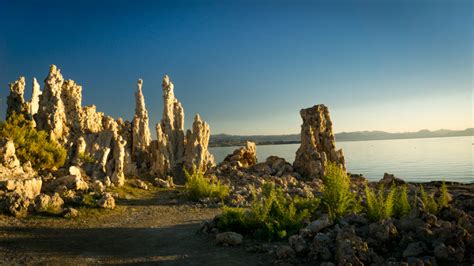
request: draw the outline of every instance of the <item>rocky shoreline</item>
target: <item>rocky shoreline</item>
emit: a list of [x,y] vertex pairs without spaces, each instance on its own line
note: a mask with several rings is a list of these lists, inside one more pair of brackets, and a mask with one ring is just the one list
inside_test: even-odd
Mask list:
[[[223,213],[202,224],[200,232],[211,235],[218,245],[238,246],[244,244],[249,251],[264,253],[274,258],[276,264],[357,265],[405,265],[474,264],[474,184],[431,182],[422,184],[407,183],[387,173],[379,182],[368,182],[362,175],[346,174],[344,153],[336,147],[329,110],[324,104],[302,109],[301,143],[294,162],[290,163],[276,156],[270,156],[263,162],[257,162],[256,144],[249,141],[216,165],[209,151],[210,126],[196,113],[191,130],[184,131],[184,108],[174,94],[174,85],[166,75],[162,84],[164,109],[161,121],[155,125],[157,140],[152,140],[148,115],[142,90],[143,80],[137,82],[135,115],[132,121],[116,119],[96,111],[96,106],[82,106],[82,88],[72,80],[65,80],[57,67],[52,64],[42,92],[37,81],[33,79],[32,100],[24,100],[25,78],[21,77],[10,86],[6,121],[1,128],[23,126],[21,138],[0,137],[0,208],[4,213],[21,219],[29,215],[45,214],[74,220],[80,215],[79,208],[104,209],[115,209],[122,190],[131,189],[144,192],[157,188],[178,192],[187,181],[186,176],[189,172],[202,174],[202,187],[220,184],[226,191],[221,198],[208,196],[199,198],[197,203],[205,209],[225,206],[224,210],[235,207],[243,213],[255,208],[269,184],[279,193],[280,199],[294,209],[293,203],[299,201],[318,205],[307,212],[292,234],[285,232],[278,241],[270,243],[256,241],[252,236],[218,227]],[[367,191],[372,190],[383,202],[390,196],[382,188],[405,188],[410,211],[397,217],[391,214],[376,221],[368,216],[370,205]],[[347,177],[347,196],[351,195],[358,207],[335,216],[322,200],[330,189],[327,182],[330,165]],[[33,136],[31,132],[48,138],[49,144],[64,150],[63,163],[58,167],[45,164],[42,156],[49,158],[51,148],[30,155],[23,142],[25,138]],[[443,202],[436,205],[436,212],[426,203],[442,196],[442,191],[446,186],[449,192]]]

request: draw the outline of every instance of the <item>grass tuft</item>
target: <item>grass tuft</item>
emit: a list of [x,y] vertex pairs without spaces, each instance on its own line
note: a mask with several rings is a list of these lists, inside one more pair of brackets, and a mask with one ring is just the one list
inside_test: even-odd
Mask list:
[[203,172],[199,170],[198,171],[194,165],[192,174],[184,169],[186,177],[185,189],[188,199],[192,201],[198,201],[204,198],[211,198],[223,200],[229,195],[229,187],[226,185],[220,183],[220,181],[214,181],[209,178],[205,177]]

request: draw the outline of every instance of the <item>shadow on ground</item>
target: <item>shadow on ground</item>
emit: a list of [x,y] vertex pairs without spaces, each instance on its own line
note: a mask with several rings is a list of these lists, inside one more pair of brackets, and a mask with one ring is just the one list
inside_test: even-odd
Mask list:
[[91,262],[121,264],[158,264],[181,265],[248,265],[265,263],[261,258],[254,254],[247,253],[241,248],[219,247],[215,245],[214,240],[206,236],[195,234],[199,224],[178,225],[170,227],[150,228],[37,228],[11,227],[0,227],[0,247],[7,252],[13,252],[19,254],[29,254],[33,256],[44,256],[47,262],[56,258],[70,258],[81,259],[85,262]]

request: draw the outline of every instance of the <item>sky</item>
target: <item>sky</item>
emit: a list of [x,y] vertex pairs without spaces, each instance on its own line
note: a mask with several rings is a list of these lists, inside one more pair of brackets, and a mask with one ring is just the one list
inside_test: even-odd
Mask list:
[[175,86],[175,94],[184,106],[186,128],[190,128],[195,112],[209,123],[213,134],[288,134],[300,132],[301,121],[298,110],[322,103],[329,107],[336,132],[370,130],[394,132],[446,129],[463,129],[473,126],[473,2],[457,0],[312,1],[111,1],[0,1],[0,116],[4,118],[9,84],[22,75],[27,79],[27,97],[31,94],[31,79],[36,76],[42,85],[51,64],[57,65],[66,79],[73,79],[83,87],[83,105],[95,104],[98,110],[116,118],[132,119],[134,114],[136,80],[144,79],[143,90],[152,128],[161,119],[163,106],[161,83],[164,75],[168,73]]

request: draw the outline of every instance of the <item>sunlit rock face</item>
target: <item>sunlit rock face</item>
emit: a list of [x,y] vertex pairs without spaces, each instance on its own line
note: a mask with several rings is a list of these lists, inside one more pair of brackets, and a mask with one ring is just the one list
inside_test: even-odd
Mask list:
[[157,140],[152,142],[150,150],[152,159],[151,173],[157,175],[162,178],[169,174],[174,175],[178,182],[182,182],[182,169],[192,170],[193,164],[199,169],[205,171],[209,165],[214,164],[213,156],[207,150],[210,133],[209,125],[201,120],[198,114],[195,118],[192,131],[188,130],[186,137],[184,135],[184,111],[182,105],[174,96],[174,86],[167,75],[163,79],[162,85],[164,106],[162,121],[156,125]]
[[149,122],[148,113],[145,106],[145,101],[144,96],[142,92],[142,86],[143,82],[140,78],[137,83],[137,90],[135,94],[136,100],[135,115],[132,124],[132,152],[134,160],[141,164],[142,162],[146,163],[148,150],[151,140],[151,135],[149,127]]
[[96,106],[82,106],[82,87],[72,80],[64,80],[60,70],[55,65],[51,65],[48,75],[45,80],[43,93],[35,78],[33,81],[31,102],[27,102],[24,98],[25,81],[23,77],[10,85],[10,95],[8,99],[7,117],[15,113],[24,113],[29,118],[34,120],[36,128],[47,132],[51,139],[65,146],[68,151],[68,159],[64,167],[75,166],[81,167],[87,175],[94,180],[105,181],[110,180],[118,186],[124,184],[126,175],[152,174],[164,179],[171,175],[178,177],[183,177],[183,169],[192,170],[194,165],[199,170],[205,171],[214,164],[214,159],[208,151],[210,132],[209,125],[201,120],[200,116],[196,114],[192,129],[188,131],[186,137],[184,131],[184,111],[181,104],[174,95],[174,86],[168,76],[164,76],[162,85],[164,106],[162,121],[156,125],[157,139],[152,141],[149,126],[149,119],[142,90],[143,81],[138,79],[135,97],[135,114],[132,122],[115,119],[96,110]]
[[21,114],[28,114],[29,112],[29,106],[27,102],[26,103],[24,98],[25,84],[25,77],[20,77],[18,80],[10,84],[9,83],[10,92],[9,96],[7,98],[7,108],[6,113],[7,117],[8,117],[14,113]]
[[61,97],[64,80],[59,69],[55,65],[51,65],[49,73],[45,81],[45,86],[42,95],[40,96],[38,113],[35,116],[36,125],[38,129],[47,131],[52,139],[64,144],[67,142],[66,136],[68,132],[66,125],[66,115],[63,102]]
[[316,105],[306,109],[302,109],[300,112],[303,122],[301,129],[301,144],[298,150],[297,149],[295,160],[293,164],[294,169],[304,177],[310,179],[324,177],[324,164],[328,161],[334,163],[345,170],[345,162],[342,150],[336,150],[334,134],[333,135],[332,124],[328,108],[324,105]]
[[32,116],[36,114],[38,112],[39,106],[39,100],[40,96],[42,93],[40,88],[40,84],[37,82],[36,78],[33,78],[32,85],[32,95],[29,107],[30,108],[29,111]]
[[205,122],[201,120],[199,114],[195,114],[192,131],[188,129],[186,136],[186,146],[184,160],[184,165],[185,169],[189,171],[193,170],[193,165],[197,168],[195,169],[205,172],[209,168],[215,165],[214,158],[208,151],[208,146],[210,135],[210,129],[209,125]]

